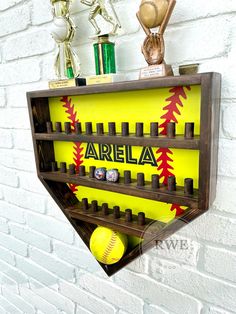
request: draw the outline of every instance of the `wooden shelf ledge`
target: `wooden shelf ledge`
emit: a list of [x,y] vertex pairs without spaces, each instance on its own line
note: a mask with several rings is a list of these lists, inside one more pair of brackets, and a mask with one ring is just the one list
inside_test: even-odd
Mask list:
[[67,174],[69,173],[61,173],[59,171],[55,172],[40,172],[39,176],[43,179],[60,182],[75,184],[84,186],[123,194],[163,202],[172,204],[173,203],[184,206],[195,208],[198,206],[198,190],[195,189],[193,195],[185,195],[183,187],[178,187],[177,185],[177,190],[173,192],[168,191],[166,187],[162,186],[158,189],[154,190],[151,186],[151,183],[146,181],[145,186],[141,187],[137,187],[137,181],[133,179],[131,184],[124,184],[123,178],[120,178],[119,183],[113,183],[106,181],[100,181],[94,178],[89,178],[88,175],[84,176],[79,176],[78,174],[72,175]]
[[136,236],[142,238],[153,238],[157,232],[159,232],[164,228],[166,224],[161,222],[146,218],[146,222],[145,225],[138,225],[137,215],[132,215],[133,219],[131,222],[125,222],[125,213],[120,211],[120,218],[114,218],[112,213],[112,209],[109,209],[109,215],[104,215],[101,210],[101,206],[98,206],[98,212],[93,213],[89,210],[85,212],[82,208],[81,204],[75,205],[77,206],[70,207],[65,210],[71,218],[98,225],[101,225],[123,233],[129,235]]
[[182,135],[178,135],[174,138],[169,138],[166,136],[162,136],[152,137],[148,135],[144,135],[143,137],[137,137],[133,134],[126,136],[117,135],[113,136],[110,136],[106,134],[102,135],[84,135],[86,134],[77,135],[73,133],[69,134],[52,132],[54,133],[36,133],[33,135],[35,140],[54,141],[76,142],[87,143],[109,144],[122,145],[138,146],[153,147],[174,148],[185,149],[199,150],[200,146],[200,137],[196,136],[192,139],[187,139]]

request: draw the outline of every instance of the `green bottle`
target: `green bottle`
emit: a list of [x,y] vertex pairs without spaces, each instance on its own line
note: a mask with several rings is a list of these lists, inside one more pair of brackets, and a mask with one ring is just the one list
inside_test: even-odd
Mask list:
[[96,75],[107,74],[112,73],[116,73],[115,54],[115,44],[109,41],[109,35],[98,36],[98,43],[93,44],[94,48],[95,62],[96,71]]

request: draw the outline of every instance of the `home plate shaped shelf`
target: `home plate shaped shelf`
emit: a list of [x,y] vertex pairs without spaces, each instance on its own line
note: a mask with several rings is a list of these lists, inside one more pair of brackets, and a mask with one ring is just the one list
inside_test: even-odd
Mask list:
[[[182,227],[184,222],[188,223],[208,210],[215,198],[219,128],[219,111],[221,83],[221,75],[213,72],[188,76],[169,77],[147,80],[131,81],[109,84],[30,92],[27,94],[38,177],[79,235],[88,247],[91,235],[97,226],[103,226],[128,235],[128,248],[120,261],[112,265],[100,264],[106,273],[110,276],[151,248],[159,241],[164,240]],[[115,182],[98,180],[95,176],[96,168],[118,169],[114,171],[119,173],[119,180]]]

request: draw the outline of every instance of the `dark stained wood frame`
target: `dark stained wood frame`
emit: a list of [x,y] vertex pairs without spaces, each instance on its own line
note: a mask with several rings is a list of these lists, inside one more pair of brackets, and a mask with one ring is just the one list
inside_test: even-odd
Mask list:
[[[143,238],[142,244],[128,250],[121,260],[117,263],[112,265],[106,265],[99,263],[106,273],[110,276],[154,246],[156,242],[165,239],[202,214],[211,206],[215,198],[217,169],[219,126],[219,113],[221,86],[221,76],[217,73],[205,73],[203,74],[159,78],[155,79],[123,82],[117,83],[51,90],[37,91],[27,93],[28,104],[36,162],[38,177],[88,247],[90,237],[98,222],[102,225]],[[127,137],[103,135],[84,135],[47,133],[46,122],[51,120],[49,110],[48,98],[53,97],[121,92],[177,86],[187,86],[190,85],[201,85],[200,137],[189,139],[179,136],[173,139],[164,137],[153,138],[149,136],[137,137],[133,134]],[[199,187],[198,192],[195,191],[193,196],[169,192],[161,191],[155,193],[147,188],[138,189],[132,185],[127,191],[122,182],[117,184],[108,184],[104,182],[97,182],[87,177],[71,176],[67,174],[60,174],[51,172],[51,162],[55,160],[53,141],[91,142],[91,141],[99,143],[165,147],[169,147],[185,149],[196,149],[200,151],[199,162]],[[79,202],[66,183],[75,183],[125,194],[125,188],[127,194],[169,202],[176,200],[181,204],[189,207],[183,215],[166,224],[146,219],[146,226],[139,226],[134,223],[130,224],[125,222],[122,214],[120,219],[114,219],[102,216],[100,212],[96,213],[85,213],[81,208]]]

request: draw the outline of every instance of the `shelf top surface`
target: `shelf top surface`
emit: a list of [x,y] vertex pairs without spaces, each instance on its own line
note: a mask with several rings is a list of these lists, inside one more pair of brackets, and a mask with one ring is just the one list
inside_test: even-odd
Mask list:
[[72,96],[75,95],[80,95],[93,94],[106,93],[128,91],[132,91],[146,89],[152,89],[156,88],[176,86],[187,85],[199,85],[202,83],[202,79],[205,78],[211,79],[215,75],[221,75],[212,71],[208,73],[204,73],[192,75],[173,76],[157,78],[153,79],[137,80],[126,81],[114,83],[102,84],[86,86],[79,86],[67,88],[32,91],[27,93],[27,97],[30,99],[32,98],[51,97],[58,97],[68,95]]

